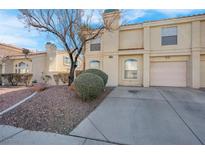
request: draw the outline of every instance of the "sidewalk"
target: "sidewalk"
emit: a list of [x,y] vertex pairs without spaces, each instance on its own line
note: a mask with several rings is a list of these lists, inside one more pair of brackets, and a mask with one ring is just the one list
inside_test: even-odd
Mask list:
[[31,131],[18,128],[11,126],[4,125],[0,125],[0,145],[81,145],[85,144],[86,145],[93,144],[101,145],[106,144],[108,145],[109,143],[104,142],[96,140],[93,140],[81,137],[77,137],[52,133],[36,131]]

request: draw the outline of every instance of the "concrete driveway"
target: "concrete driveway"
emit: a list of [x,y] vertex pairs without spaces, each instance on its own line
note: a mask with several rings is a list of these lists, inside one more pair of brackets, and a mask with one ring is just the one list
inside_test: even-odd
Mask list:
[[181,144],[205,144],[205,92],[187,88],[172,88],[164,87],[148,88],[126,87],[116,87],[97,108],[94,112],[93,112],[69,134],[75,137],[81,137],[98,141],[103,141],[115,144]]

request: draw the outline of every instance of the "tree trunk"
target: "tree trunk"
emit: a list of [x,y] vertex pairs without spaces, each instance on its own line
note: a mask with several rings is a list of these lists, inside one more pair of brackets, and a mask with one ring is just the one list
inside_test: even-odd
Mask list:
[[74,76],[75,70],[76,69],[75,65],[71,64],[70,73],[68,79],[68,86],[70,86],[74,80]]

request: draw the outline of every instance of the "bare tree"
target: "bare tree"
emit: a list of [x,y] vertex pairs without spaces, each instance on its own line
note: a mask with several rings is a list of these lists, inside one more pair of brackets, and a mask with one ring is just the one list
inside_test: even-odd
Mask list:
[[[52,35],[56,37],[64,48],[69,54],[71,64],[70,68],[69,77],[68,81],[70,86],[74,79],[74,73],[77,66],[77,61],[80,55],[83,54],[83,49],[88,41],[94,39],[103,33],[104,30],[111,30],[111,26],[113,22],[118,16],[118,13],[114,14],[110,21],[105,21],[103,17],[103,10],[81,10],[77,9],[65,10],[58,10],[19,10],[21,13],[21,18],[28,27],[33,27],[40,31],[45,32]],[[96,17],[100,20],[96,23]],[[95,17],[95,23],[94,20]]]

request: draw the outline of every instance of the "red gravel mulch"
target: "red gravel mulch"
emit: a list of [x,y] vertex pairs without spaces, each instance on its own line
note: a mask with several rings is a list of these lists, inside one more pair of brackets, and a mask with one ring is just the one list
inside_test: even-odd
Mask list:
[[3,115],[0,119],[0,124],[12,125],[14,126],[23,128],[31,130],[42,131],[46,131],[58,133],[63,134],[67,134],[87,116],[91,112],[98,106],[107,95],[111,92],[113,88],[108,88],[95,100],[88,102],[83,102],[73,91],[69,90],[67,86],[53,86],[37,94],[29,100],[21,105],[15,109]]
[[15,104],[27,97],[33,93],[33,90],[28,87],[0,87],[0,111],[2,111]]

